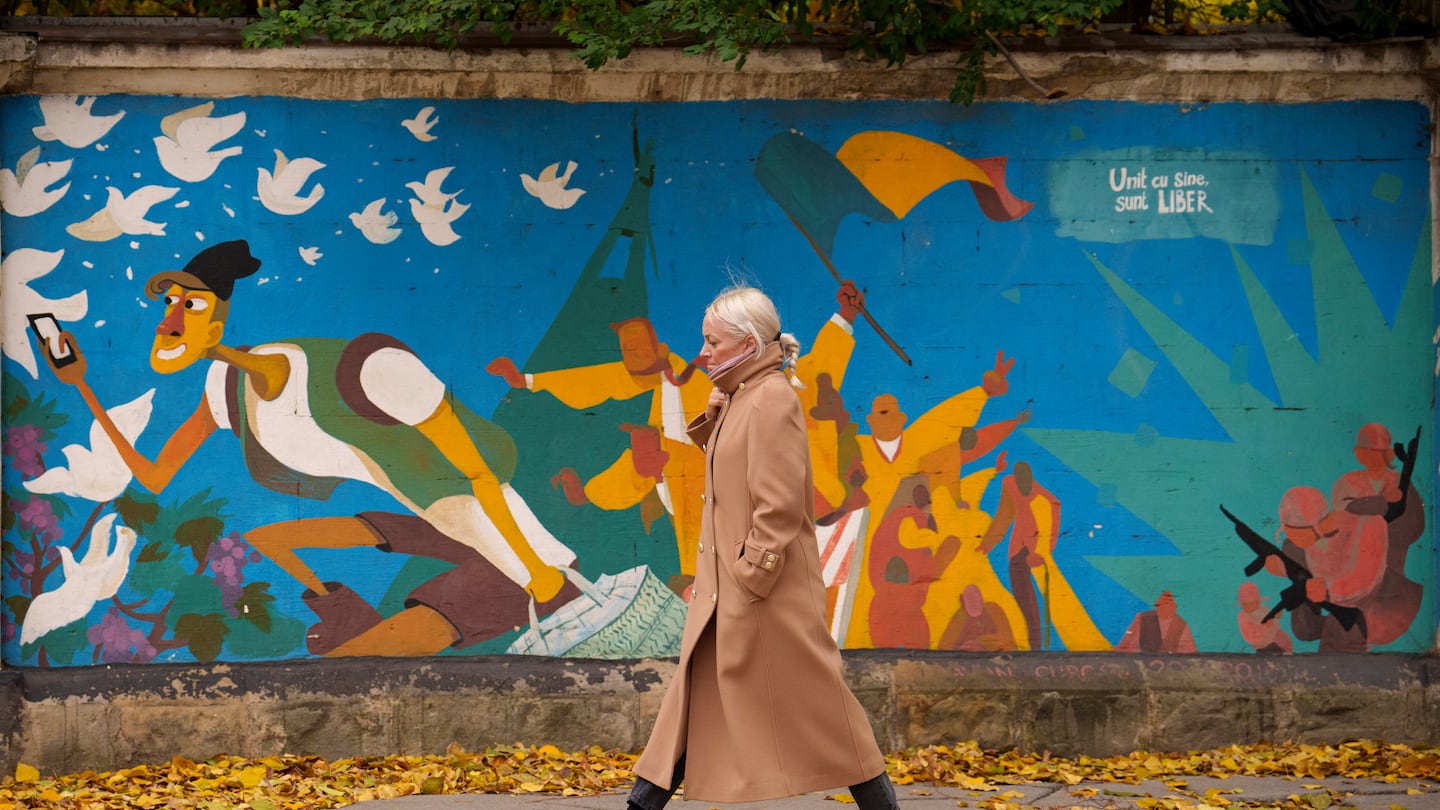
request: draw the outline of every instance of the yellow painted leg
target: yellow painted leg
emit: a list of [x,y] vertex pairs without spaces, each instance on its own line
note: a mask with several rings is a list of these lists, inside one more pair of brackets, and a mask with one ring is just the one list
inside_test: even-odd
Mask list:
[[448,400],[443,400],[435,413],[416,426],[456,468],[469,478],[475,495],[482,508],[523,564],[531,578],[525,588],[537,601],[544,602],[554,598],[565,585],[566,579],[560,570],[543,562],[520,530],[505,500],[500,482],[481,455],[473,440],[463,426]]

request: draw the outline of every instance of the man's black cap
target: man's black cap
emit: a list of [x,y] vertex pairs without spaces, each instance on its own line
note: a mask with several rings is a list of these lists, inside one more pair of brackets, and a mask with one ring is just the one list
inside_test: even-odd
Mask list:
[[253,275],[261,265],[261,261],[251,256],[247,241],[235,240],[216,244],[195,255],[182,271],[199,280],[221,300],[228,300],[231,296],[236,280]]

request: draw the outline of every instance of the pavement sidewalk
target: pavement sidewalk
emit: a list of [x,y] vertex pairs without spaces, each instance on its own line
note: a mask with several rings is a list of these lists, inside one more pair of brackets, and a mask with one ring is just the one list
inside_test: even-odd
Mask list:
[[[1176,802],[1168,807],[1199,807],[1212,789],[1227,803],[1280,804],[1292,796],[1299,797],[1299,807],[1372,810],[1440,810],[1440,774],[1433,780],[1401,780],[1394,782],[1333,777],[1318,779],[1283,777],[1186,777],[1138,783],[1083,782],[1071,787],[1049,782],[1020,785],[993,785],[997,789],[984,791],[916,784],[897,786],[897,795],[904,810],[949,810],[956,807],[990,808],[997,799],[1015,807],[1055,810],[1080,807],[1086,810],[1143,810],[1142,804],[1170,798]],[[361,810],[625,810],[626,790],[606,794],[569,798],[548,794],[480,794],[420,795],[364,802]],[[807,794],[763,803],[730,805],[676,799],[671,805],[672,810],[709,810],[713,808],[745,810],[764,806],[768,810],[840,810],[846,806],[828,797],[839,795],[850,798],[844,789]],[[1326,803],[1331,792],[1339,798],[1333,805]],[[1218,799],[1207,803],[1216,807],[1224,804]]]

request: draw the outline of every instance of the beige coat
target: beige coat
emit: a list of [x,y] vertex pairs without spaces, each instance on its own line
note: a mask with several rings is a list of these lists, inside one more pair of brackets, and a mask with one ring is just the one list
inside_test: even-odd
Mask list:
[[884,772],[884,762],[863,709],[842,680],[842,660],[825,624],[825,597],[813,520],[813,489],[804,422],[798,398],[780,367],[780,346],[772,342],[757,359],[742,362],[714,378],[714,385],[731,395],[715,420],[700,416],[689,425],[690,437],[707,452],[707,477],[701,542],[677,671],[665,697],[647,747],[633,770],[661,787],[670,787],[675,761],[686,755],[685,798],[724,803],[758,801],[861,783]]

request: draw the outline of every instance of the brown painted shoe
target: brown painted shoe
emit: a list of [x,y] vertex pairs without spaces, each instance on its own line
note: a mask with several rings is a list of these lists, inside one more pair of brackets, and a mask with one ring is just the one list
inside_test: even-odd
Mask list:
[[324,582],[328,592],[320,596],[308,589],[302,595],[302,600],[321,620],[309,628],[306,634],[307,649],[314,655],[325,656],[337,647],[379,624],[383,619],[380,613],[352,590],[337,582]]

